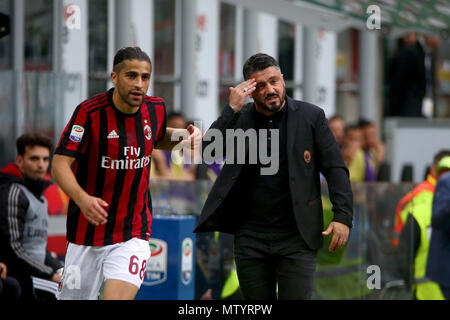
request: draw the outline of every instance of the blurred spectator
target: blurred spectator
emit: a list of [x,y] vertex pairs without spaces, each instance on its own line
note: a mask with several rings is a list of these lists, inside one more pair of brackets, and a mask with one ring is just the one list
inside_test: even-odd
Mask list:
[[[44,179],[48,182],[48,187],[45,188],[43,195],[46,198],[48,207],[48,215],[52,216],[55,215],[67,215],[67,211],[69,199],[59,186],[51,180],[51,175],[47,172]],[[17,177],[22,177],[22,174],[18,167],[16,163],[9,163],[5,168],[0,169],[0,173]]]
[[401,39],[402,44],[400,45],[403,47],[407,45],[411,44],[417,41],[417,33],[415,32],[408,32],[408,33],[402,36]]
[[4,263],[0,262],[0,301],[3,300],[16,301],[20,298],[21,292],[21,288],[19,282],[14,278],[7,275],[7,267]]
[[345,134],[345,122],[342,117],[338,116],[339,115],[334,115],[328,120],[329,126],[335,138],[341,147],[341,149],[344,142]]
[[50,216],[59,215],[67,215],[67,211],[69,202],[69,198],[59,186],[51,180],[51,176],[48,172],[45,177],[45,180],[49,181],[52,183],[45,189],[43,194],[47,201],[48,207],[48,213]]
[[45,188],[49,186],[51,182],[44,180],[49,166],[50,156],[53,146],[49,138],[40,134],[24,134],[16,140],[17,152],[16,164],[19,172],[15,174],[0,172],[0,259],[8,265],[10,274],[18,280],[22,288],[21,300],[36,299],[31,276],[52,280],[56,282],[60,282],[60,275],[55,272],[63,265],[46,250],[47,244],[48,211],[47,202],[43,194]]
[[390,116],[415,117],[432,116],[434,102],[436,82],[436,49],[439,44],[439,38],[427,35],[422,35],[417,37],[416,41],[412,43],[408,43],[399,51],[398,55],[394,60],[391,72],[390,87]]
[[416,42],[417,40],[417,33],[408,31],[400,36],[399,37],[397,40],[397,53],[395,57],[393,58],[397,57],[399,52],[406,46]]
[[[151,175],[162,178],[182,180],[194,180],[196,167],[194,164],[189,164],[185,155],[182,154],[181,150],[168,151],[158,150],[154,149],[152,156],[152,170],[154,170]],[[167,125],[168,127],[185,129],[188,124],[186,120],[182,114],[177,112],[172,112],[167,115]]]
[[359,127],[361,128],[363,136],[363,141],[362,148],[364,152],[365,166],[365,181],[376,181],[379,166],[385,161],[385,146],[383,142],[379,139],[376,127],[372,122],[362,119],[359,122]]
[[[412,287],[414,297],[419,300],[429,300],[442,299],[442,295],[438,285],[425,278],[428,250],[430,245],[429,230],[431,226],[433,198],[435,193],[436,177],[438,172],[444,168],[446,164],[441,163],[442,159],[450,157],[450,150],[440,150],[434,157],[427,180],[416,186],[413,190],[400,200],[396,210],[396,216],[393,245],[395,248],[398,244],[398,256],[401,276],[405,279],[409,280],[411,267],[411,256],[414,260],[413,272],[414,278],[414,283]],[[447,167],[450,169],[450,162]]]
[[155,149],[154,149],[152,153],[151,164],[151,173],[150,175],[151,179],[163,178],[167,179],[171,178],[171,173],[169,167],[166,162],[166,158],[163,150]]
[[363,144],[363,133],[361,129],[358,125],[350,125],[345,128],[345,133],[344,142],[342,146],[342,152],[344,160],[347,166],[350,173],[350,181],[355,182],[361,182],[365,181],[365,164],[364,153],[362,148]]
[[[435,169],[441,159],[445,157],[450,156],[450,150],[440,150],[434,155],[433,160],[432,166],[430,168],[425,181],[416,186],[413,190],[404,196],[399,202],[396,209],[396,218],[394,229],[394,235],[393,246],[397,246],[399,241],[399,237],[402,230],[405,224],[409,214],[413,211],[414,199],[418,199],[422,193],[429,194],[433,195],[436,183],[436,176]],[[431,213],[432,198],[428,201],[430,207],[429,209]]]
[[436,168],[436,176],[438,180],[435,191],[435,196],[433,200],[432,216],[431,223],[432,228],[430,244],[428,255],[429,255],[428,262],[426,268],[426,276],[438,283],[443,295],[445,299],[450,300],[450,172],[450,157],[444,157],[438,164]]
[[175,128],[186,128],[188,124],[187,121],[182,113],[173,111],[167,115],[167,126]]

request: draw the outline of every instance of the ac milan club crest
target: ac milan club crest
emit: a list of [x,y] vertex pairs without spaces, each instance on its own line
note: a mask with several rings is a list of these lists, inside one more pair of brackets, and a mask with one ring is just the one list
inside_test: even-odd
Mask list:
[[310,163],[311,159],[311,154],[309,150],[305,150],[304,153],[304,160],[306,163]]
[[151,139],[152,135],[151,127],[148,124],[144,126],[144,134],[146,139],[149,140]]

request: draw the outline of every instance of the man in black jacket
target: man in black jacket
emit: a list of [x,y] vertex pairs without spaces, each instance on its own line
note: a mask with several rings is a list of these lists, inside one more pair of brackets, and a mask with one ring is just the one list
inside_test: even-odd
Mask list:
[[409,44],[402,48],[395,60],[392,67],[390,90],[390,116],[409,117],[423,117],[426,115],[423,111],[427,112],[426,108],[423,110],[426,101],[435,101],[436,73],[436,54],[439,43],[439,38],[428,35],[420,35],[417,41]]
[[[329,250],[333,251],[345,245],[352,225],[353,198],[348,173],[339,146],[330,130],[323,110],[316,106],[292,99],[286,95],[284,79],[276,60],[265,54],[256,54],[248,59],[243,68],[245,81],[230,90],[229,104],[204,136],[203,150],[204,156],[211,139],[210,133],[220,131],[223,137],[234,131],[236,136],[243,132],[259,132],[258,141],[245,141],[244,148],[229,150],[229,140],[225,152],[228,158],[208,197],[194,232],[217,231],[235,234],[235,257],[238,276],[243,296],[248,299],[276,299],[278,294],[278,299],[311,299],[317,252],[323,246],[323,236],[333,233]],[[328,229],[324,231],[319,171],[323,174],[327,181],[334,214],[334,218]],[[257,148],[257,155],[265,154],[277,163],[269,163],[260,157],[257,161],[249,161]],[[245,162],[235,160],[242,156],[239,152],[245,152]],[[244,105],[247,96],[252,97],[254,102]],[[270,170],[273,166],[278,170]]]
[[49,165],[52,143],[49,138],[40,134],[24,134],[16,140],[18,156],[15,164],[11,164],[0,171],[0,260],[7,264],[9,274],[18,280],[22,288],[22,294],[21,299],[32,300],[36,298],[32,283],[32,276],[60,282],[60,275],[55,271],[62,267],[61,263],[47,252],[47,233],[48,221],[47,202],[42,194],[50,182],[44,180]]

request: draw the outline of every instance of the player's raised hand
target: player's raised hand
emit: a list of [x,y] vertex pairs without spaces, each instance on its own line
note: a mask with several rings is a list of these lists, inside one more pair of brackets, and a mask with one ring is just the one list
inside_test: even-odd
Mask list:
[[201,145],[202,141],[202,133],[200,129],[192,125],[190,125],[187,127],[188,133],[189,131],[189,136],[188,140],[190,141],[190,148],[193,150]]
[[229,106],[237,112],[241,110],[244,105],[247,96],[249,96],[255,91],[256,87],[256,83],[255,79],[251,78],[241,83],[235,87],[230,87]]
[[185,160],[189,159],[191,163],[199,163],[201,160],[201,149],[202,139],[203,135],[201,130],[197,126],[189,125],[185,131],[184,129],[183,136],[183,140],[181,140],[180,145],[182,147],[185,158]]

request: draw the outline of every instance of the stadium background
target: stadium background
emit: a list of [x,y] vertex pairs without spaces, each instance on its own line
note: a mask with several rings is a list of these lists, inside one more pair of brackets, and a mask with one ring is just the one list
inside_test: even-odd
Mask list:
[[[408,296],[408,283],[401,282],[391,270],[393,255],[390,248],[396,206],[400,198],[423,178],[434,152],[448,145],[450,134],[450,43],[449,35],[450,3],[444,0],[427,1],[287,0],[51,0],[0,0],[1,25],[0,54],[0,166],[4,167],[15,159],[15,138],[23,133],[37,130],[45,133],[57,140],[74,108],[82,100],[111,86],[109,75],[115,50],[126,45],[138,45],[151,54],[153,65],[153,76],[149,94],[164,97],[168,111],[182,112],[190,121],[202,120],[204,131],[218,115],[227,101],[228,87],[242,81],[241,67],[245,59],[253,53],[263,51],[278,58],[285,78],[288,95],[322,106],[328,117],[339,113],[349,124],[363,117],[374,122],[386,145],[386,157],[391,167],[391,175],[386,181],[373,184],[354,183],[356,228],[352,231],[350,244],[345,251],[333,256],[323,251],[321,255],[315,298],[334,299],[365,298],[386,299]],[[433,116],[427,119],[389,118],[388,81],[389,67],[395,53],[398,38],[411,30],[440,36],[438,78],[439,84]],[[200,181],[191,182],[159,181],[152,185],[155,209],[166,215],[168,206],[172,214],[197,214],[211,184]],[[366,283],[368,265],[379,265],[383,273],[381,290],[368,290]],[[381,10],[381,29],[370,30],[367,22],[371,14],[366,11],[370,4],[378,5]],[[50,224],[51,235],[64,239],[60,231],[65,217],[56,215]],[[405,183],[401,177],[403,166],[412,164],[412,178]],[[329,208],[324,187],[325,221]],[[67,204],[63,197],[60,204],[62,212]],[[407,141],[415,140],[414,147]]]

